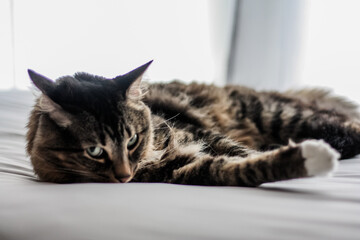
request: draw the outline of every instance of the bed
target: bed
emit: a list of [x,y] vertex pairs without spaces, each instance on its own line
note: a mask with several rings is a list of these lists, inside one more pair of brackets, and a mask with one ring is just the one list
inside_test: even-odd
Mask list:
[[145,183],[113,184],[67,184],[63,185],[39,182],[34,175],[28,158],[25,153],[25,124],[35,96],[29,91],[12,91],[0,92],[0,239],[32,240],[85,239],[241,239],[360,239],[360,157],[341,162],[338,169],[332,177],[300,179],[260,185],[258,188],[226,187],[208,187]]

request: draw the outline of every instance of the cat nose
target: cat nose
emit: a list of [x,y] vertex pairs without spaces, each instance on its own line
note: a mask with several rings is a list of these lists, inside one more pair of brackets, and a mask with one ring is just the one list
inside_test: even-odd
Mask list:
[[130,181],[132,173],[130,166],[128,163],[115,163],[113,167],[114,174],[116,179],[118,179],[120,182],[125,183],[129,181]]
[[130,181],[131,177],[131,175],[126,175],[128,176],[125,176],[118,178],[120,181],[120,182],[125,183],[129,181]]

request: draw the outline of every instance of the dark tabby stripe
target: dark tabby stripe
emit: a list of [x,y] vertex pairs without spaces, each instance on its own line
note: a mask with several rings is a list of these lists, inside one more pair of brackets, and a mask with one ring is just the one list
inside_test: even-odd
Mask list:
[[245,103],[245,102],[240,100],[241,106],[241,118],[239,119],[244,119],[246,117],[247,113],[247,107]]
[[302,109],[303,108],[299,107],[294,108],[296,109],[296,114],[292,116],[286,128],[289,130],[287,131],[296,131],[297,125],[302,119]]
[[265,131],[263,127],[262,118],[262,113],[264,109],[262,104],[260,100],[254,96],[249,96],[249,101],[248,105],[252,107],[248,110],[248,116],[255,124],[260,133],[262,133],[262,135]]
[[275,112],[273,115],[271,122],[271,133],[274,140],[277,143],[283,142],[280,136],[280,132],[283,124],[283,119],[282,121],[281,115],[283,112],[283,108],[281,104],[279,103],[276,108]]

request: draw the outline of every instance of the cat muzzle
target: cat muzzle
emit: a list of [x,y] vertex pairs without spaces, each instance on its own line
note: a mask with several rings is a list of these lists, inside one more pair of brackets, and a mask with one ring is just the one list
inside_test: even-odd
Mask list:
[[123,183],[129,182],[130,181],[132,177],[132,173],[131,168],[129,164],[130,163],[118,163],[113,165],[115,166],[113,167],[114,171],[114,175],[116,179]]

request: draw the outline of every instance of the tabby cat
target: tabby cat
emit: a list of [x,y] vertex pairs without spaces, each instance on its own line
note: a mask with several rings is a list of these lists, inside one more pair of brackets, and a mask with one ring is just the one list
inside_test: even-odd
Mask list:
[[30,156],[35,172],[41,180],[58,183],[95,182],[158,182],[199,185],[257,186],[267,182],[322,175],[326,175],[335,169],[338,159],[348,158],[360,153],[360,124],[356,106],[340,98],[331,96],[323,90],[288,91],[284,93],[272,92],[257,92],[248,88],[237,86],[227,86],[222,88],[211,85],[193,83],[188,85],[178,82],[150,84],[145,89],[141,79],[150,62],[126,74],[110,79],[85,73],[77,73],[73,76],[61,77],[55,82],[29,69],[30,79],[42,93],[37,100],[29,120],[27,136],[27,151]]

